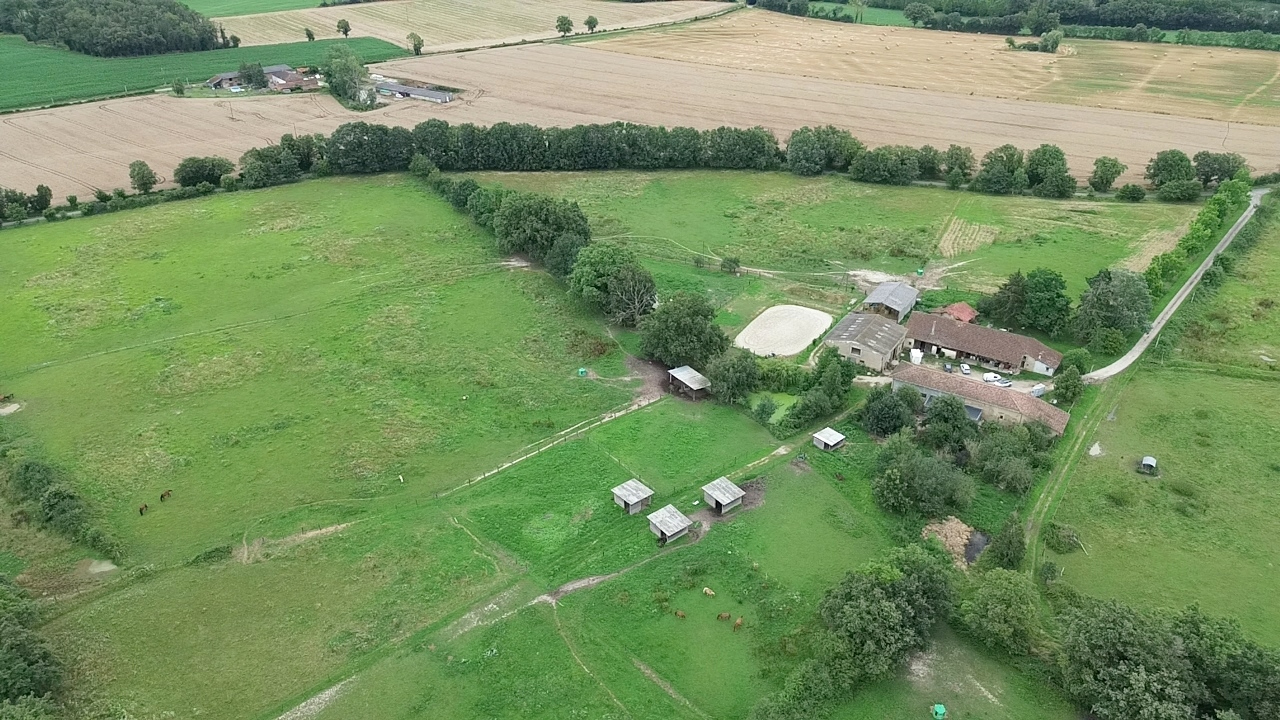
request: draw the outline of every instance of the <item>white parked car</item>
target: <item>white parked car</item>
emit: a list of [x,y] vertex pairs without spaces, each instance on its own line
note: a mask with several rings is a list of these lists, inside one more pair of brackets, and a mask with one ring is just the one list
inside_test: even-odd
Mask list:
[[959,366],[961,373],[965,375],[971,375],[971,368],[968,364],[962,363]]
[[996,383],[1003,380],[1002,376],[997,373],[991,372],[987,372],[982,375],[983,382],[990,383]]

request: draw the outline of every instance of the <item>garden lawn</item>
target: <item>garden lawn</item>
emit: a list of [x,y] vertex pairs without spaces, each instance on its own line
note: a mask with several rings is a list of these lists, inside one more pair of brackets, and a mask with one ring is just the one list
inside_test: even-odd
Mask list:
[[[1280,589],[1272,552],[1280,527],[1274,508],[1280,501],[1280,464],[1273,450],[1280,441],[1280,407],[1266,399],[1277,395],[1274,380],[1246,380],[1193,371],[1143,368],[1126,384],[1114,409],[1115,420],[1103,420],[1094,436],[1104,455],[1081,457],[1054,520],[1075,527],[1088,551],[1052,558],[1065,568],[1064,578],[1088,594],[1119,599],[1141,605],[1174,608],[1197,602],[1209,613],[1238,617],[1249,636],[1271,646],[1280,645],[1280,626],[1276,623],[1274,598]],[[1138,460],[1146,455],[1156,456],[1161,474],[1153,479],[1135,472]]]
[[1085,279],[1101,269],[1133,261],[1144,266],[1154,247],[1173,246],[1197,207],[1182,205],[991,196],[927,187],[896,187],[856,183],[838,175],[806,179],[785,173],[694,171],[637,172],[619,171],[603,173],[475,173],[477,180],[550,193],[578,201],[593,222],[597,237],[622,239],[649,258],[691,263],[700,255],[716,268],[721,257],[736,256],[744,266],[782,272],[788,280],[831,285],[845,269],[868,268],[897,273],[912,273],[925,262],[956,266],[943,282],[958,289],[992,289],[1010,273],[1042,266],[1063,272],[1073,297],[1086,287]]
[[109,97],[166,87],[178,80],[188,84],[199,84],[219,73],[237,70],[242,63],[285,64],[296,66],[313,66],[322,62],[335,44],[347,44],[366,62],[378,62],[406,55],[407,51],[383,40],[371,38],[355,38],[348,40],[326,40],[125,58],[102,58],[30,43],[20,36],[4,35],[0,37],[0,65],[5,71],[0,77],[0,111],[27,108]]

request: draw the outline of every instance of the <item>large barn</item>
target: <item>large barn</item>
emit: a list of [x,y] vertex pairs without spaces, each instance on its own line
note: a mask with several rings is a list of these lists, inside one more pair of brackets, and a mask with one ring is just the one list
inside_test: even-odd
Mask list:
[[1054,373],[1062,361],[1062,354],[1034,338],[958,320],[947,316],[928,313],[914,313],[906,325],[907,339],[911,346],[924,352],[1015,374],[1025,370],[1048,376]]
[[927,405],[942,396],[951,395],[962,400],[971,419],[980,422],[991,420],[1015,423],[1042,422],[1058,435],[1062,435],[1070,418],[1068,413],[1040,399],[1018,391],[970,379],[962,375],[950,373],[923,366],[904,364],[892,373],[892,383],[895,390],[903,386],[913,387],[924,395]]

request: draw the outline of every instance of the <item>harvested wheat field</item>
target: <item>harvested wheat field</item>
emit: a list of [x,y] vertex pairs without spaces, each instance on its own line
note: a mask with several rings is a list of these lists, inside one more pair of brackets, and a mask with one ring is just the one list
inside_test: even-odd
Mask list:
[[1008,50],[1002,37],[895,27],[848,24],[800,18],[764,11],[736,13],[693,25],[658,29],[593,42],[591,46],[618,52],[746,70],[764,70],[794,75],[1008,98],[1144,111],[1263,124],[1280,124],[1280,53],[1262,51],[1067,39],[1057,55]]
[[390,1],[276,12],[220,18],[214,20],[241,38],[243,46],[301,41],[308,27],[320,38],[342,37],[335,28],[339,19],[349,20],[352,35],[376,37],[403,46],[409,33],[416,32],[425,40],[425,53],[556,37],[555,23],[558,16],[566,15],[573,19],[577,32],[586,32],[582,24],[587,16],[594,15],[600,22],[599,31],[668,23],[725,12],[736,7],[725,3],[695,0],[675,0],[653,3],[633,3],[592,0],[396,0]]
[[1145,113],[985,98],[725,68],[619,54],[575,45],[541,44],[404,60],[379,65],[380,72],[395,77],[425,80],[465,89],[460,100],[444,105],[405,100],[367,113],[348,112],[327,96],[311,95],[220,100],[150,96],[13,114],[0,121],[0,185],[23,188],[45,183],[60,197],[99,188],[127,187],[129,161],[143,159],[165,177],[183,156],[216,154],[236,160],[246,149],[276,141],[284,133],[328,133],[342,123],[358,120],[409,127],[434,116],[458,123],[526,122],[548,126],[617,121],[710,128],[722,125],[767,127],[784,139],[797,126],[831,124],[848,128],[869,144],[970,145],[979,154],[1007,142],[1027,148],[1048,142],[1062,146],[1077,177],[1086,177],[1096,156],[1115,155],[1130,166],[1125,179],[1139,180],[1146,161],[1160,150],[1175,147],[1191,152],[1223,148],[1243,154],[1257,170],[1270,171],[1280,165],[1273,127],[1226,123]]

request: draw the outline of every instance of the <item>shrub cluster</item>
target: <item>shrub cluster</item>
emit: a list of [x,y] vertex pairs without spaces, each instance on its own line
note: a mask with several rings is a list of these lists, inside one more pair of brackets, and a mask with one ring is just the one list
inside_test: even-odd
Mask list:
[[17,190],[0,187],[0,221],[8,222],[25,220],[29,217],[41,215],[51,207],[52,191],[47,185],[38,185],[34,194],[29,195]]
[[87,503],[71,484],[60,469],[38,458],[9,459],[6,464],[8,493],[13,500],[23,506],[22,516],[37,519],[43,526],[74,541],[80,542],[117,561],[122,557],[122,548],[118,541],[95,524]]
[[1187,269],[1189,260],[1207,248],[1230,213],[1248,199],[1249,185],[1243,180],[1228,180],[1220,182],[1214,195],[1207,201],[1175,248],[1154,257],[1143,274],[1151,295],[1155,297],[1162,296],[1169,288]]
[[177,0],[0,0],[0,32],[20,34],[31,42],[54,43],[85,54],[108,57],[149,55],[176,52],[202,51],[239,45],[239,40],[225,37],[210,21]]
[[[1024,27],[1049,19],[1066,24],[1131,28],[1140,24],[1147,27],[1178,28],[1206,31],[1241,32],[1251,30],[1280,31],[1280,20],[1274,12],[1236,0],[1110,0],[1104,3],[1085,0],[1039,0],[1035,2],[1024,0],[922,0],[937,12],[954,13],[968,18],[989,19],[1023,16],[1025,22]],[[868,5],[872,7],[903,10],[909,4],[918,0],[869,0]],[[999,34],[1017,33],[1020,28],[1002,30]]]
[[0,717],[42,720],[55,716],[54,706],[47,698],[61,687],[63,676],[62,666],[48,645],[34,630],[39,616],[38,609],[34,601],[8,577],[0,576]]

